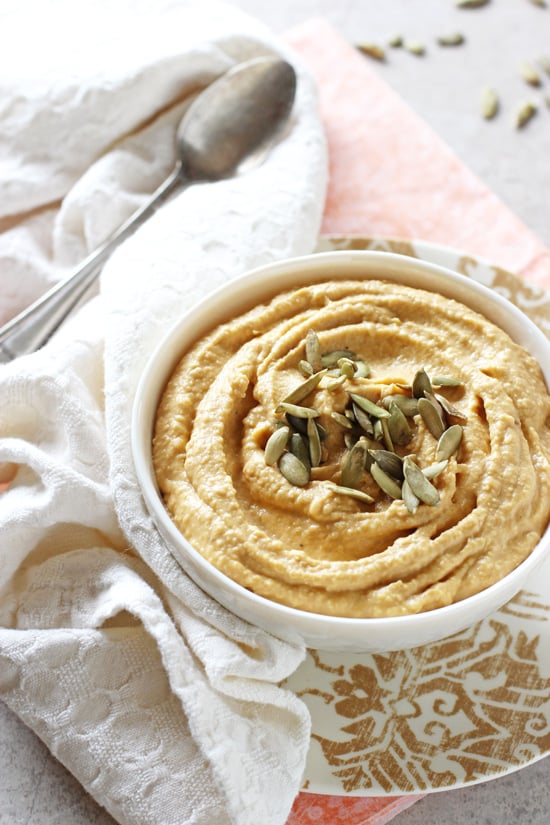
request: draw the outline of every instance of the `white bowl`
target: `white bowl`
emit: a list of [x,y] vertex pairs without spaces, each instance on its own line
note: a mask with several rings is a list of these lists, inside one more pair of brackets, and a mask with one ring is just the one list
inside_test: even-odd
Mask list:
[[379,652],[415,647],[456,633],[484,618],[510,600],[522,587],[527,579],[550,552],[550,527],[531,554],[515,569],[490,587],[459,602],[419,614],[384,618],[342,618],[316,614],[278,604],[247,590],[220,572],[192,547],[169,517],[158,490],[152,465],[151,442],[157,404],[168,378],[182,355],[196,339],[218,324],[287,289],[321,280],[377,278],[435,292],[460,301],[489,319],[530,352],[540,364],[546,383],[550,388],[550,342],[522,312],[497,293],[470,279],[444,268],[406,256],[377,251],[340,251],[317,254],[278,262],[250,272],[214,292],[179,320],[150,358],[137,389],[132,422],[132,448],[136,471],[146,505],[169,549],[186,572],[202,589],[235,614],[281,638],[323,650]]

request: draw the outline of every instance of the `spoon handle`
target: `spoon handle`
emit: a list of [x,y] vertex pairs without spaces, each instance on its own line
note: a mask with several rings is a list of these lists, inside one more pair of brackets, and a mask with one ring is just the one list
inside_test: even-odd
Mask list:
[[0,363],[6,363],[21,355],[30,353],[42,347],[60,325],[67,317],[100,273],[103,265],[118,245],[128,238],[140,224],[150,217],[162,202],[177,188],[186,185],[179,162],[172,172],[145,203],[104,242],[92,253],[70,274],[45,293],[28,307],[0,328]]

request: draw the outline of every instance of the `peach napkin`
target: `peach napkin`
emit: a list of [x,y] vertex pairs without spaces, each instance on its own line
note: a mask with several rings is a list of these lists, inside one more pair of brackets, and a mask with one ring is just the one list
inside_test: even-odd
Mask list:
[[[461,161],[442,139],[381,78],[373,66],[323,20],[311,20],[292,30],[286,38],[306,62],[318,83],[322,114],[329,147],[329,185],[322,228],[324,234],[420,239],[452,247],[482,257],[543,287],[550,287],[550,251]],[[417,796],[349,798],[301,794],[295,802],[288,825],[382,825],[418,800]]]

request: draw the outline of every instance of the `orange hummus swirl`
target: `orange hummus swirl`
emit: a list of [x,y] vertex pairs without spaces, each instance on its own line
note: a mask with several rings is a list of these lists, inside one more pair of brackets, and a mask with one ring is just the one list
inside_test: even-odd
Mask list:
[[[530,554],[550,521],[550,399],[538,363],[488,320],[457,302],[430,292],[379,281],[334,281],[291,290],[215,328],[184,354],[165,387],[157,411],[153,444],[153,462],[158,485],[171,518],[195,549],[224,574],[263,597],[289,606],[322,614],[353,617],[380,617],[418,613],[459,601],[502,578]],[[378,399],[392,388],[411,381],[420,367],[433,375],[454,375],[464,385],[449,389],[447,397],[465,416],[462,444],[433,483],[440,495],[439,506],[422,505],[411,513],[402,500],[389,498],[367,477],[365,490],[373,496],[373,504],[335,493],[330,481],[338,483],[344,446],[341,429],[329,413],[344,408],[350,391]],[[305,379],[297,366],[303,358],[306,334],[315,329],[323,353],[348,348],[370,363],[369,377],[350,378],[340,387],[329,390],[321,384],[303,403],[316,408],[326,433],[323,461],[304,487],[292,486],[276,466],[267,466],[263,449],[273,429],[278,402]],[[399,452],[413,453],[421,467],[434,462],[435,439],[417,414],[411,443]]]

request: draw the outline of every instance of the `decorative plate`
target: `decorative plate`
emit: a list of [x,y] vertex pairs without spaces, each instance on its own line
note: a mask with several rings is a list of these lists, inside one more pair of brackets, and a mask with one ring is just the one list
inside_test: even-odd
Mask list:
[[[408,650],[382,654],[339,654],[310,650],[303,664],[284,684],[307,704],[312,718],[311,742],[302,789],[315,793],[357,796],[388,796],[446,790],[492,779],[522,768],[550,753],[550,561],[529,581],[528,586],[504,607],[480,623],[440,642]],[[515,303],[550,337],[550,295],[506,271],[454,250],[418,241],[347,238],[323,238],[318,250],[376,249],[410,255],[450,268],[493,288]]]

